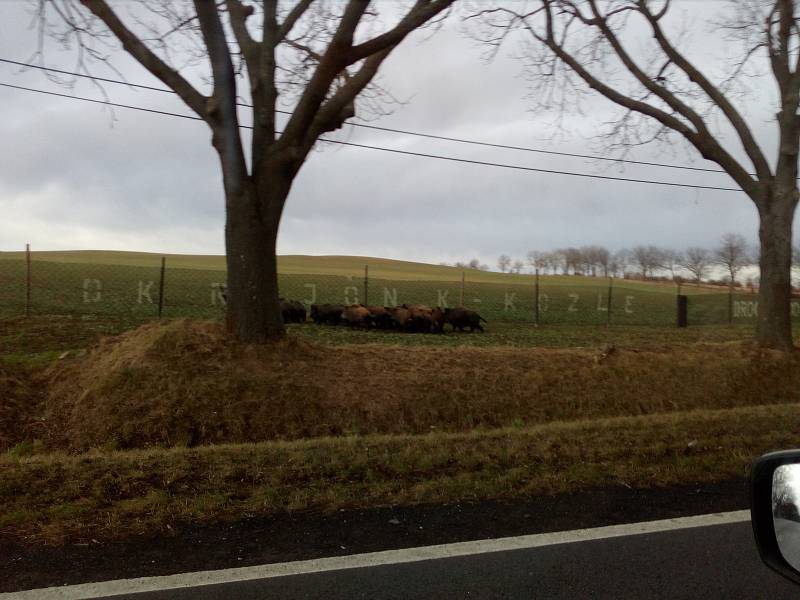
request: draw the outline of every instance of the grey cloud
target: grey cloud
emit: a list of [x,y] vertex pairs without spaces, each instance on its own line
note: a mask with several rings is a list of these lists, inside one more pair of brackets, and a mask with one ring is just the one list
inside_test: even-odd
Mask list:
[[[713,245],[722,233],[735,230],[756,241],[756,213],[742,193],[697,191],[506,170],[320,144],[299,174],[289,199],[279,238],[279,252],[299,254],[361,254],[432,262],[460,260],[478,256],[491,266],[500,252],[522,258],[529,249],[600,243],[612,248],[651,243],[667,246]],[[108,113],[86,103],[0,89],[5,117],[0,124],[0,207],[13,217],[0,222],[0,250],[19,249],[26,240],[41,248],[85,247],[220,254],[223,250],[224,201],[218,163],[205,124],[118,109],[112,128]],[[375,125],[578,153],[603,152],[594,139],[599,122],[616,116],[617,110],[601,98],[587,98],[583,115],[570,115],[565,134],[553,136],[552,115],[531,113],[519,64],[503,51],[491,64],[480,63],[480,50],[452,26],[422,45],[416,41],[400,47],[387,63],[382,80],[400,99],[412,99]],[[347,127],[330,137],[408,150],[561,170],[729,186],[728,176],[638,167],[469,146]],[[33,33],[7,23],[27,23],[18,3],[0,4],[0,57],[26,58],[34,46]],[[189,114],[174,96],[105,87],[112,100]],[[0,64],[0,81],[65,92],[36,72],[24,73]],[[656,148],[639,148],[637,158],[691,164],[683,146],[675,145],[659,158]],[[120,54],[121,69],[132,82],[154,83],[145,71]],[[766,96],[758,94],[748,100],[755,124],[770,119]],[[756,130],[766,149],[774,148],[774,131],[766,125]],[[69,69],[70,59],[52,50],[47,57]],[[101,97],[91,85],[78,84],[76,93]],[[702,36],[694,43],[710,45]]]

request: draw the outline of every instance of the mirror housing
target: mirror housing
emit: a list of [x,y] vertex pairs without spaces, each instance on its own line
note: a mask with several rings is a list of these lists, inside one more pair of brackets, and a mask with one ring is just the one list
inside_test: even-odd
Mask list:
[[[800,583],[800,564],[796,564],[797,568],[788,562],[782,552],[776,531],[773,501],[773,487],[775,479],[775,472],[781,467],[795,465],[800,472],[800,450],[790,450],[767,454],[755,460],[751,468],[750,486],[751,521],[756,542],[762,560],[770,568],[796,583]],[[798,536],[796,548],[800,549],[800,536]]]

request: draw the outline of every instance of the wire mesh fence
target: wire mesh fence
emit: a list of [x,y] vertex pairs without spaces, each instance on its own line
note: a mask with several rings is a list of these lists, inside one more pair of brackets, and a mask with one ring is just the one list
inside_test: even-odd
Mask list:
[[[359,304],[390,307],[405,304],[421,304],[443,308],[461,306],[475,310],[488,320],[550,324],[675,326],[677,319],[677,298],[680,293],[687,297],[687,321],[689,325],[756,322],[759,301],[754,293],[729,289],[715,290],[709,287],[644,283],[640,281],[588,277],[536,276],[509,278],[509,283],[485,281],[485,274],[457,273],[449,280],[405,280],[373,277],[366,266],[348,275],[312,274],[279,274],[279,288],[282,296],[306,304]],[[152,265],[105,264],[98,262],[66,262],[17,253],[9,256],[0,255],[0,316],[35,315],[95,315],[138,321],[161,317],[168,318],[186,317],[218,319],[224,316],[226,271],[213,268],[192,268],[172,266],[167,258],[154,257]],[[792,301],[792,319],[800,319],[800,301],[799,297]]]

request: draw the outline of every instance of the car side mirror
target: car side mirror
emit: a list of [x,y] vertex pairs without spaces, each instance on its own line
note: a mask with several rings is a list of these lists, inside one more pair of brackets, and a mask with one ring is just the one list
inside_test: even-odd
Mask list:
[[767,454],[754,461],[751,473],[751,520],[756,543],[761,557],[765,564],[780,574],[795,582],[800,584],[800,449]]

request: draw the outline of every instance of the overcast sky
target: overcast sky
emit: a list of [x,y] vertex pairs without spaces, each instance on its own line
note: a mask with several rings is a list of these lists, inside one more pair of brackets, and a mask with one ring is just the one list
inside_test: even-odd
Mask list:
[[[524,172],[320,144],[302,169],[291,192],[277,244],[281,254],[336,254],[367,255],[437,263],[478,258],[494,267],[500,253],[522,258],[530,250],[599,243],[613,250],[645,243],[681,249],[691,245],[714,246],[723,233],[738,232],[755,244],[758,218],[751,202],[740,192],[705,191]],[[0,250],[19,250],[29,241],[34,249],[103,249],[223,254],[224,204],[219,166],[204,123],[120,109],[113,111],[84,102],[0,88],[3,117],[0,124]],[[566,133],[552,128],[553,114],[534,113],[520,62],[513,57],[522,48],[511,42],[490,62],[481,61],[481,50],[454,19],[427,42],[418,34],[399,47],[383,68],[381,82],[406,103],[374,125],[567,152],[602,153],[602,145],[593,138],[602,122],[617,114],[611,105],[598,98],[584,104],[583,114],[569,117]],[[480,147],[345,127],[335,138],[400,149],[540,168],[735,187],[728,176],[607,163]],[[30,2],[0,1],[0,58],[26,61],[36,49],[36,31],[28,28]],[[747,115],[768,154],[774,154],[774,129],[768,118],[775,111],[770,79],[764,78],[745,101]],[[80,82],[70,91],[49,81],[40,73],[0,63],[0,82],[101,99],[101,93],[90,83]],[[112,101],[190,114],[175,96],[106,85],[104,89]],[[639,148],[636,159],[713,167],[680,144],[665,154],[654,148]],[[690,39],[702,61],[719,61],[725,51],[718,40],[699,27]],[[676,12],[695,25],[721,7],[720,2],[679,2]],[[119,52],[113,62],[130,82],[160,85],[144,69]],[[49,46],[45,62],[68,69],[74,65],[74,53]],[[97,75],[115,76],[98,66]]]

